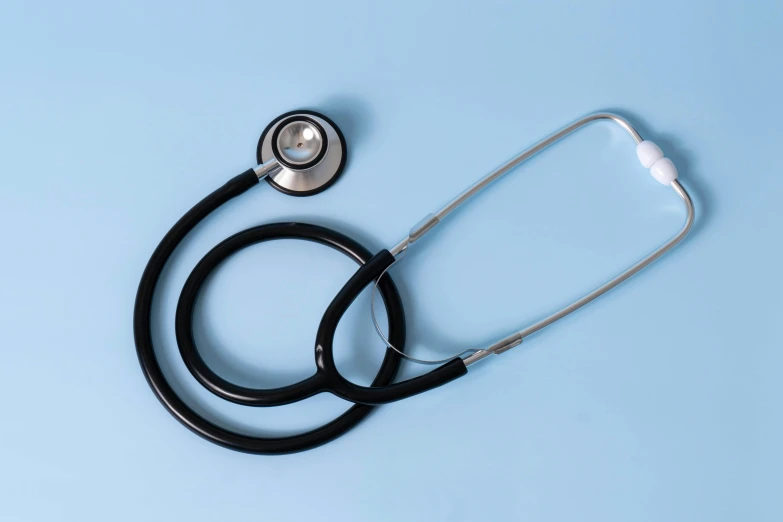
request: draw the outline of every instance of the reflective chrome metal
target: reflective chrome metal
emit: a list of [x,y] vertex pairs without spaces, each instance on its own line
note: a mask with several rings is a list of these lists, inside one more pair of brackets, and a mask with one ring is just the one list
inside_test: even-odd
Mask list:
[[319,129],[314,125],[307,121],[295,121],[287,124],[278,135],[277,142],[278,150],[284,161],[294,165],[304,165],[316,159],[322,148],[323,144],[323,138]]
[[[662,246],[608,282],[581,298],[551,315],[498,342],[502,343],[514,338],[519,338],[519,343],[523,339],[564,317],[615,287],[655,261],[682,240],[691,228],[694,220],[694,211],[691,198],[679,182],[675,180],[670,185],[680,197],[685,205],[687,214],[685,223],[678,233]],[[498,343],[477,352],[465,359],[466,367],[490,354],[499,354],[506,350],[493,349]],[[482,352],[486,352],[485,356]]]
[[[288,190],[295,192],[307,192],[318,189],[330,181],[338,172],[345,152],[342,147],[341,141],[337,132],[331,124],[322,118],[309,114],[301,114],[314,120],[324,129],[328,143],[326,153],[322,159],[313,167],[301,170],[293,169],[280,165],[278,169],[269,170],[268,176],[276,184]],[[284,139],[286,144],[290,144],[289,154],[285,154],[284,160],[293,164],[298,163],[302,164],[307,162],[301,158],[312,153],[315,158],[320,150],[316,150],[308,144],[307,149],[308,154],[297,156],[293,151],[299,143],[306,145],[306,141],[297,141],[290,139],[299,134],[300,138],[305,138],[305,131],[309,128],[316,129],[310,123],[305,126],[293,128],[289,137],[278,139],[279,150],[283,150],[282,144]],[[274,157],[272,147],[272,138],[280,122],[269,128],[264,137],[261,148],[261,158],[264,165]],[[286,134],[286,129],[281,129],[280,137]],[[293,126],[301,122],[294,122],[287,126]],[[314,137],[320,134],[315,133]]]
[[281,167],[277,159],[273,157],[269,160],[253,168],[259,180],[261,180],[272,172],[278,171]]
[[[493,354],[499,354],[521,343],[523,339],[562,318],[593,300],[637,273],[667,252],[683,239],[690,229],[694,221],[694,210],[691,198],[679,182],[675,179],[670,185],[682,200],[686,210],[686,219],[684,225],[676,235],[653,252],[617,276],[588,294],[546,318],[526,328],[516,332],[485,348],[466,350],[442,361],[448,360],[473,352],[463,360],[467,366]],[[550,145],[591,122],[598,120],[609,120],[617,124],[627,132],[637,144],[644,140],[628,121],[617,115],[609,113],[596,113],[576,121],[534,145],[516,156],[482,178],[437,212],[424,220],[430,226],[414,228],[417,233],[414,241],[411,234],[389,250],[398,261],[410,245],[431,229],[446,216],[500,176]],[[376,329],[388,346],[389,344],[379,326],[374,314],[374,306],[370,307]],[[371,299],[374,302],[377,285],[376,281]]]
[[[643,141],[640,135],[623,117],[610,113],[596,113],[580,119],[542,140],[506,162],[476,182],[433,215],[437,219],[436,224],[450,213],[492,182],[510,170],[545,148],[581,127],[593,121],[604,119],[613,121],[626,130],[637,143]],[[409,235],[392,248],[389,252],[396,257],[411,244]],[[430,227],[422,232],[422,234],[434,228]]]
[[404,254],[410,244],[412,244],[422,237],[431,229],[439,223],[439,219],[433,214],[429,214],[422,219],[410,229],[408,236],[399,244],[390,251],[398,262]]
[[496,342],[483,349],[474,350],[472,354],[464,359],[465,366],[467,366],[476,362],[490,355],[496,354],[494,355],[500,354],[508,350],[521,344],[523,340],[522,334],[519,332],[515,332],[507,337]]

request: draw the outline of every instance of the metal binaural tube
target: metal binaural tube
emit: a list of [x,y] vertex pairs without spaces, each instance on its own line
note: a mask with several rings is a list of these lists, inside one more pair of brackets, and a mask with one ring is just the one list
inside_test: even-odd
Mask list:
[[[463,360],[466,366],[474,363],[490,355],[499,354],[520,344],[524,338],[544,328],[580,308],[620,284],[646,267],[670,250],[681,241],[691,228],[695,218],[693,203],[686,190],[675,178],[669,185],[680,197],[686,209],[685,223],[677,234],[657,249],[615,277],[586,295],[547,317],[482,349],[468,349],[454,356],[465,356]],[[435,213],[428,215],[413,227],[408,235],[389,251],[399,261],[410,245],[419,240],[449,214],[499,177],[539,152],[585,125],[598,120],[608,120],[614,122],[626,131],[637,145],[644,141],[639,133],[627,120],[615,114],[602,112],[589,115],[570,124],[535,144],[509,160],[480,179]],[[376,328],[383,338],[382,333],[372,310]]]
[[693,203],[688,193],[676,179],[670,185],[682,200],[686,210],[686,219],[684,225],[676,235],[656,250],[611,280],[586,295],[547,317],[509,336],[486,348],[477,351],[464,359],[466,366],[478,361],[491,354],[498,354],[505,350],[493,349],[497,345],[502,345],[511,340],[517,340],[521,343],[523,339],[555,322],[585,305],[618,285],[648,266],[671,249],[682,240],[691,228],[695,218]]
[[475,195],[488,185],[512,169],[544,149],[576,130],[594,121],[601,120],[611,120],[628,132],[637,144],[644,140],[627,120],[615,114],[609,113],[594,113],[574,122],[542,140],[515,156],[480,179],[435,213],[430,215],[429,221],[425,219],[423,225],[428,226],[425,231],[416,226],[411,230],[410,234],[391,249],[390,253],[396,257],[407,249],[409,245],[422,236],[448,215]]
[[507,172],[562,138],[581,127],[593,121],[604,119],[613,121],[626,130],[637,143],[643,141],[638,132],[624,119],[617,115],[609,113],[596,113],[581,119],[567,126],[537,143],[516,156],[512,158],[483,177],[434,214],[437,219],[441,220],[484,188]]

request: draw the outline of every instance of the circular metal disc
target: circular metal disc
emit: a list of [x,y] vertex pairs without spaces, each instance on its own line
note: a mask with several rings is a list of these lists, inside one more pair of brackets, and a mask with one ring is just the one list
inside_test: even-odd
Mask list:
[[[273,137],[277,134],[279,150],[302,143],[303,147],[310,146],[316,148],[321,142],[308,145],[302,140],[294,142],[284,141],[299,136],[304,137],[317,129],[315,126],[288,124],[279,132],[275,132],[283,121],[296,116],[304,116],[315,121],[324,130],[325,138],[322,142],[326,145],[326,152],[316,165],[303,169],[296,169],[290,159],[296,159],[294,152],[289,150],[288,155],[281,153],[284,159],[288,159],[291,166],[281,165],[280,169],[272,172],[265,178],[269,184],[278,190],[287,194],[297,196],[306,196],[316,194],[328,188],[337,178],[343,170],[347,155],[345,140],[338,127],[328,118],[317,112],[305,110],[298,110],[281,115],[270,123],[261,134],[257,148],[257,162],[261,164],[274,157],[273,148]],[[312,149],[309,153],[314,154]]]
[[289,163],[294,165],[300,167],[313,161],[319,156],[324,146],[324,138],[321,134],[320,130],[311,122],[304,120],[297,120],[286,124],[280,123],[281,129],[278,135],[276,144],[280,155]]

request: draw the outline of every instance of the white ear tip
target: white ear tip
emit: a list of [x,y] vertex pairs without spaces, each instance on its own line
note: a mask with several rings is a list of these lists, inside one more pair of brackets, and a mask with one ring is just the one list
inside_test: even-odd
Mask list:
[[659,182],[664,185],[668,185],[678,177],[678,172],[672,161],[668,158],[661,158],[653,164],[650,170],[653,177]]
[[651,168],[656,162],[664,157],[662,150],[654,142],[645,140],[638,144],[636,150],[637,155],[642,165],[646,168]]

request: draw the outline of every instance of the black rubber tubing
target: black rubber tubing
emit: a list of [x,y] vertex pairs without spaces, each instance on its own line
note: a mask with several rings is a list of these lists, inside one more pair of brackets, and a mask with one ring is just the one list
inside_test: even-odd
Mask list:
[[[371,259],[371,253],[352,239],[328,228],[298,223],[275,223],[250,228],[231,236],[210,250],[194,268],[184,285],[177,306],[175,324],[177,341],[182,359],[196,380],[213,393],[231,402],[251,406],[278,406],[293,403],[328,390],[329,379],[321,372],[316,371],[312,376],[295,384],[273,389],[257,389],[240,386],[226,380],[215,373],[201,357],[193,335],[195,306],[201,289],[208,276],[230,256],[249,246],[266,241],[281,239],[297,239],[311,241],[331,247],[345,254],[360,265]],[[386,277],[380,279],[379,287],[384,300],[390,325],[396,325],[390,331],[390,341],[396,346],[402,346],[405,340],[405,328],[397,326],[405,324],[403,308],[399,295],[391,279]],[[392,350],[387,350],[386,357],[374,386],[391,382],[397,367],[399,356]]]
[[[262,241],[281,238],[296,238],[312,240],[338,248],[339,233],[311,225],[278,223],[251,228],[226,239],[205,255],[189,276],[182,290],[176,313],[176,335],[182,358],[192,375],[206,388],[218,396],[235,403],[253,406],[275,406],[293,403],[322,392],[329,392],[339,397],[357,404],[378,405],[400,400],[440,386],[467,373],[463,360],[458,357],[426,374],[394,384],[377,379],[370,387],[359,386],[347,380],[339,372],[333,359],[333,340],[336,329],[344,313],[363,289],[383,273],[394,261],[393,256],[384,249],[370,259],[369,254],[361,259],[364,263],[337,294],[322,318],[317,335],[316,352],[316,374],[294,385],[273,389],[256,389],[239,386],[222,378],[210,369],[199,353],[193,333],[193,319],[195,306],[201,287],[211,272],[227,258],[243,248]],[[382,295],[391,292],[390,304],[387,308],[391,325],[404,321],[402,306],[395,305],[399,297],[391,281],[384,276],[379,285]],[[404,333],[390,329],[390,340],[395,347],[400,339],[404,341]],[[392,350],[387,350],[386,359],[400,356]],[[399,310],[400,317],[393,316]]]
[[[206,197],[185,214],[168,232],[153,253],[143,273],[136,298],[134,310],[134,337],[140,364],[146,379],[154,393],[166,409],[183,425],[206,440],[233,450],[257,454],[281,454],[292,453],[317,447],[343,434],[363,419],[373,409],[369,406],[355,405],[336,419],[321,427],[305,433],[284,437],[254,437],[227,430],[203,418],[180,399],[166,380],[154,351],[151,330],[151,309],[156,286],[167,261],[184,237],[202,220],[214,210],[257,184],[259,179],[251,169],[232,179]],[[388,352],[380,371],[373,384],[382,386],[392,381],[399,364],[399,357]],[[390,328],[401,329],[404,337],[404,321],[400,324],[390,324]]]

